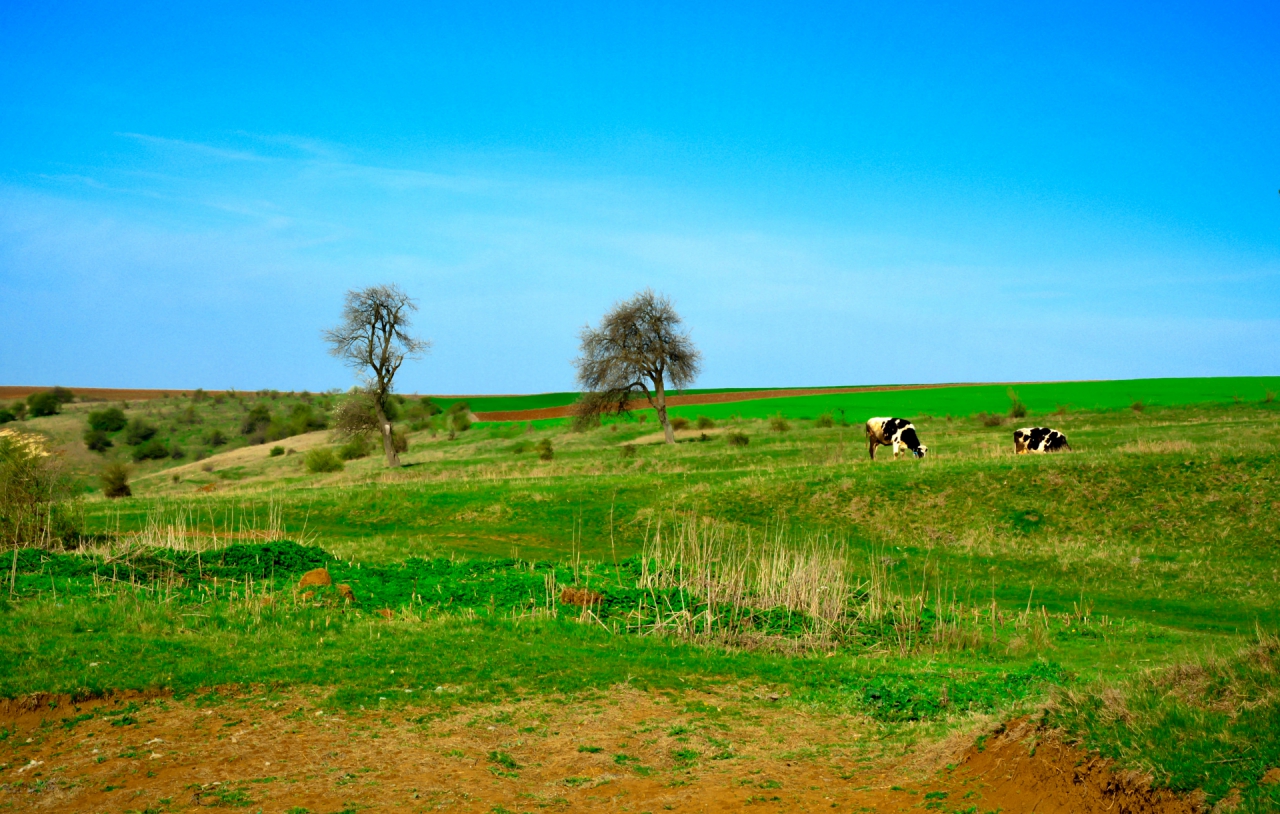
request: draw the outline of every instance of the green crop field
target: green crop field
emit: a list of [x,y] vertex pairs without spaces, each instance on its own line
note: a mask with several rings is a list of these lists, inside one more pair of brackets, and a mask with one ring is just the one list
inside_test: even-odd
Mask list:
[[[313,690],[327,709],[414,719],[535,697],[565,703],[625,686],[653,693],[745,694],[745,710],[764,692],[808,716],[865,722],[859,749],[882,760],[1030,714],[1041,727],[1138,771],[1155,786],[1256,812],[1280,807],[1280,784],[1260,783],[1280,758],[1280,377],[968,386],[753,400],[673,408],[689,425],[667,446],[647,409],[574,433],[564,420],[475,425],[451,433],[438,412],[410,398],[400,409],[409,440],[404,467],[390,472],[376,454],[349,456],[340,471],[309,472],[308,451],[342,444],[305,424],[327,419],[341,395],[245,394],[218,400],[164,399],[125,408],[183,455],[133,461],[122,429],[103,453],[89,453],[81,439],[88,413],[103,404],[67,404],[60,415],[6,424],[58,450],[71,495],[63,507],[66,541],[7,552],[0,612],[0,695],[90,697],[111,691],[164,689],[180,698]],[[861,422],[873,414],[911,417],[931,454],[894,461],[888,448],[869,461]],[[1073,451],[1049,456],[1014,456],[1012,428],[1046,424],[1067,433]],[[574,394],[469,399],[473,412],[569,404]],[[130,461],[132,497],[103,498],[95,474],[109,460]],[[300,591],[300,574],[325,567],[336,584]],[[688,754],[734,753],[707,740]],[[1016,400],[1028,414],[1007,416]]]

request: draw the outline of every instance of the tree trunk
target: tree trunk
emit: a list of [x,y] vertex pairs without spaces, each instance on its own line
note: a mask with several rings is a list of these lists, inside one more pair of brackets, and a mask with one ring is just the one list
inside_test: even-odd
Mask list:
[[658,377],[654,383],[654,405],[657,416],[663,428],[665,437],[665,442],[669,444],[675,444],[675,439],[674,432],[669,420],[666,407],[664,383],[662,377]]
[[392,424],[385,414],[380,399],[375,398],[375,410],[381,434],[388,467],[400,467],[399,454],[395,451],[392,435]]

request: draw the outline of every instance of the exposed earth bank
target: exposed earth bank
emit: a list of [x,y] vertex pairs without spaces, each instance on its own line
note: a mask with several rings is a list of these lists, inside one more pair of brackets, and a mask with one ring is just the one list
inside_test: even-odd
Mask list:
[[[512,812],[533,811],[779,811],[1112,812],[1192,812],[1192,801],[1150,790],[1142,778],[1113,772],[1103,760],[1064,744],[1026,720],[913,748],[898,745],[872,722],[853,716],[819,716],[768,694],[737,698],[701,693],[657,694],[620,686],[590,699],[559,702],[541,699],[477,707],[403,707],[348,713],[327,709],[305,694],[175,700],[169,697],[123,696],[77,704],[45,696],[0,704],[0,809],[69,812],[130,811],[173,812],[228,808],[267,812],[418,811]],[[447,699],[449,688],[425,689]]]

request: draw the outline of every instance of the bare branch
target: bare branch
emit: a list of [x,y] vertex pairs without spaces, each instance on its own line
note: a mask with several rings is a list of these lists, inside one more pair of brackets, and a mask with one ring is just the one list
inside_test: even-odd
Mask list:
[[580,421],[589,421],[603,412],[625,412],[633,395],[642,394],[655,409],[670,443],[675,441],[666,415],[665,390],[669,386],[678,390],[692,383],[700,370],[701,356],[687,332],[680,331],[682,321],[668,298],[648,289],[616,305],[603,318],[599,328],[584,327],[580,335],[581,355],[574,361],[579,385],[586,393],[576,407]]
[[393,392],[395,375],[406,360],[419,358],[429,350],[430,343],[410,335],[411,315],[418,310],[416,303],[395,284],[374,286],[347,292],[341,324],[322,333],[330,348],[330,352],[359,373],[365,390],[373,403],[374,411],[383,439],[389,465],[396,466],[399,462],[393,446],[391,426],[386,417],[387,398]]

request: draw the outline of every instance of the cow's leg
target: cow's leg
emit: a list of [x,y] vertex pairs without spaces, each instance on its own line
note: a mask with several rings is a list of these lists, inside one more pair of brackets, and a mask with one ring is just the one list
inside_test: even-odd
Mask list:
[[895,460],[898,460],[902,449],[902,444],[898,441],[893,441],[893,456]]
[[869,454],[871,461],[875,461],[875,456],[876,450],[878,445],[875,439],[869,437]]

